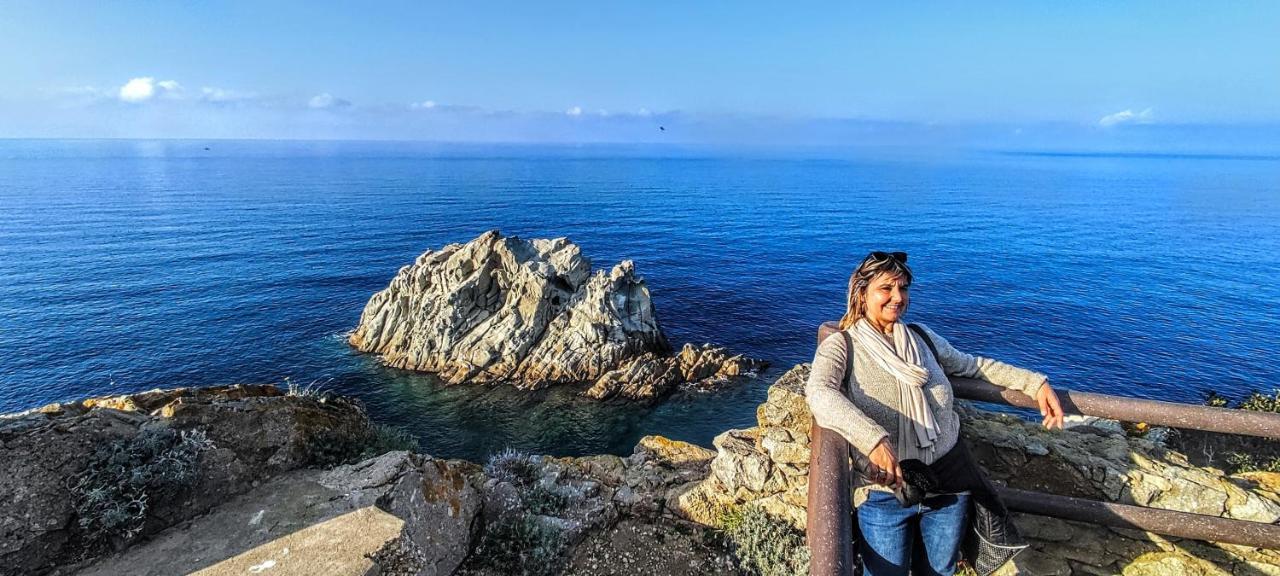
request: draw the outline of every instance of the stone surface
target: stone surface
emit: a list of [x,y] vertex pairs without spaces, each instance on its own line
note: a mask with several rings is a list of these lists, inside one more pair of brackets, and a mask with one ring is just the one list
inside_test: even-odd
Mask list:
[[699,387],[712,387],[719,383],[736,376],[752,375],[768,365],[764,362],[739,355],[730,355],[726,349],[708,344],[699,347],[686,343],[677,356],[667,356],[651,353],[644,354],[601,376],[584,394],[595,399],[606,399],[618,396],[629,399],[650,400],[660,398],[682,383],[694,383]]
[[392,452],[373,459],[329,471],[315,470],[296,471],[279,477],[185,525],[170,529],[118,555],[105,558],[78,572],[78,576],[104,576],[122,574],[158,576],[194,573],[205,575],[258,574],[303,574],[362,575],[369,573],[433,576],[453,574],[468,552],[482,500],[470,477],[472,466],[402,452]]
[[591,264],[576,245],[564,238],[524,240],[490,231],[465,244],[453,244],[420,255],[413,265],[402,268],[387,288],[371,297],[349,342],[358,349],[380,354],[390,366],[435,372],[449,382],[518,381],[531,388],[555,382],[592,381],[631,358],[647,352],[666,352],[669,347],[660,329],[649,293],[630,261],[624,261],[608,272],[591,273]]
[[428,251],[399,271],[388,287],[372,296],[348,342],[355,348],[380,355],[389,366],[436,373],[447,382],[508,382],[530,390],[558,383],[589,383],[591,397],[655,400],[683,382],[711,382],[760,370],[765,363],[729,354],[723,348],[686,346],[675,356],[660,327],[648,289],[629,260],[592,274],[591,265],[577,246],[565,238],[524,240],[489,231],[469,242]]
[[592,535],[573,552],[565,572],[566,576],[668,576],[733,575],[740,574],[732,557],[720,544],[710,530],[702,526],[685,524],[675,521],[646,522],[635,520],[624,520],[611,528]]
[[131,440],[147,429],[203,430],[213,447],[199,456],[198,473],[192,485],[171,501],[149,501],[142,537],[202,513],[268,477],[308,464],[316,445],[346,435],[354,436],[370,425],[361,407],[344,400],[288,396],[272,386],[240,386],[166,390],[46,406],[40,410],[0,418],[0,462],[6,462],[6,473],[0,476],[0,572],[36,574],[95,553],[86,546],[68,489],[83,472],[97,448]]

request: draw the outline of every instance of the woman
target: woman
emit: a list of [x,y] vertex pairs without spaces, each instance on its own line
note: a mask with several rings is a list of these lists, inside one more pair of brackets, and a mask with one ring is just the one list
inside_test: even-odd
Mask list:
[[[931,494],[920,504],[904,507],[892,490],[903,486],[902,460],[916,459],[930,465],[949,453],[958,443],[959,419],[953,408],[954,397],[947,375],[977,378],[1035,397],[1047,428],[1062,427],[1062,411],[1056,395],[1042,374],[958,351],[943,338],[922,325],[915,331],[902,321],[909,304],[909,290],[913,277],[904,252],[871,252],[850,276],[847,311],[840,323],[841,332],[824,339],[817,351],[806,388],[807,400],[817,424],[843,436],[865,459],[860,475],[872,484],[857,512],[861,536],[859,549],[867,576],[922,574],[949,575],[955,573],[970,494]],[[846,363],[852,361],[852,371],[846,373]]]

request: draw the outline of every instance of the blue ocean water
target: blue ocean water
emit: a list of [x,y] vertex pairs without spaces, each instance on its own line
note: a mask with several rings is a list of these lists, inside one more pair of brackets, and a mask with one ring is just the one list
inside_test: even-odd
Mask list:
[[[364,399],[375,419],[409,427],[432,455],[476,458],[506,446],[554,454],[625,453],[642,434],[658,433],[707,445],[722,430],[750,425],[771,377],[811,357],[818,323],[841,316],[846,275],[868,249],[907,250],[917,278],[909,318],[927,323],[960,348],[1044,371],[1060,387],[1197,403],[1210,389],[1235,397],[1280,385],[1280,159],[1266,157],[1020,154],[985,151],[803,150],[777,151],[608,146],[485,146],[383,143],[184,141],[0,141],[0,413],[54,401],[153,388],[250,382],[314,383]],[[660,319],[673,342],[716,342],[775,363],[765,378],[723,392],[680,395],[653,409],[594,403],[561,389],[529,394],[501,387],[443,387],[430,376],[386,368],[344,343],[367,298],[425,249],[468,240],[493,227],[511,236],[572,238],[600,268],[632,258],[652,291]]]

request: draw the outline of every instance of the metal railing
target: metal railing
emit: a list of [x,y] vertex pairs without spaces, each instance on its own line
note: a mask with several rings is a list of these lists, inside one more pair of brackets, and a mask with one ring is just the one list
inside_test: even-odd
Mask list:
[[[1001,487],[1001,496],[1011,510],[1069,520],[1144,531],[1170,536],[1280,550],[1280,526],[1199,514],[1084,499]],[[811,427],[811,451],[806,532],[811,554],[811,575],[835,576],[851,574],[854,565],[850,459],[848,443],[838,434],[813,423]],[[1057,389],[1064,412],[1153,425],[1280,439],[1280,414],[1207,407]],[[1023,394],[974,379],[950,378],[956,397],[1036,409],[1035,400]],[[833,321],[819,327],[818,343],[839,329]]]

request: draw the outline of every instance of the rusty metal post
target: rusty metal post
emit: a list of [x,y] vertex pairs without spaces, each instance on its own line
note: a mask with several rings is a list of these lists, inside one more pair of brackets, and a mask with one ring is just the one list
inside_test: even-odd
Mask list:
[[[806,537],[810,552],[810,576],[847,576],[853,573],[855,558],[853,548],[853,516],[851,487],[850,446],[839,434],[821,427],[812,422],[810,434],[811,455],[808,477],[806,531]],[[819,332],[819,344],[825,335]]]
[[808,481],[806,537],[811,554],[810,576],[847,576],[853,573],[854,561],[849,445],[840,435],[813,423],[811,427],[811,454]]

